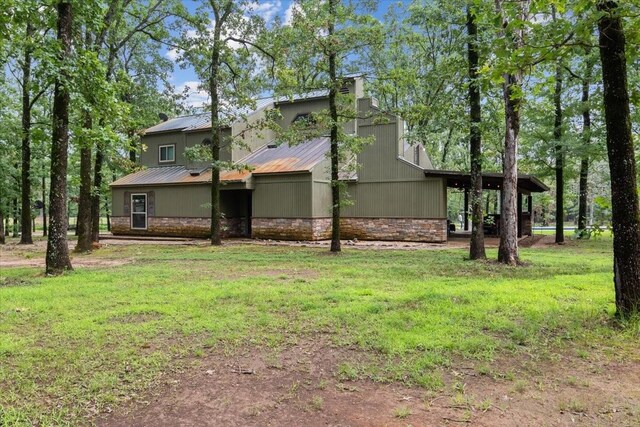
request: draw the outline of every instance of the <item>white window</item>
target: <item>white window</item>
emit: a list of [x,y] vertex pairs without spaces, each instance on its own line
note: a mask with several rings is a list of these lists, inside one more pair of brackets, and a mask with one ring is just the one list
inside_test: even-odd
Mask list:
[[159,163],[166,163],[175,162],[175,144],[170,144],[172,145],[163,145],[159,146]]
[[147,194],[144,193],[140,194],[131,194],[131,229],[146,230],[147,228]]

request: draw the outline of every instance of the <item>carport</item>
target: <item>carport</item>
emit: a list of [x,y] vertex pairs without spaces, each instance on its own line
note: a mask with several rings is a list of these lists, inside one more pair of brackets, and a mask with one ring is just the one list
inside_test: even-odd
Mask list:
[[[532,234],[533,210],[532,212],[533,200],[533,193],[541,193],[550,190],[544,183],[534,176],[523,174],[518,174],[518,181],[517,188],[518,194],[517,199],[518,221],[518,237]],[[447,188],[454,188],[464,192],[464,231],[470,231],[469,208],[469,191],[471,187],[471,175],[469,172],[438,170],[425,170],[425,176],[441,178],[445,180]],[[483,190],[501,191],[504,179],[502,173],[483,173],[482,178]],[[492,215],[495,225],[494,234],[500,235],[500,221],[499,214]],[[523,211],[524,197],[527,197],[527,209]],[[485,220],[488,218],[485,212]]]

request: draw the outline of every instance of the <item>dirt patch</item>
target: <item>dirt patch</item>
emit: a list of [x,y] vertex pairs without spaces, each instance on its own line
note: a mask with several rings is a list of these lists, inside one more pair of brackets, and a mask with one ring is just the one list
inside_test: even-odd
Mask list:
[[560,426],[577,424],[586,425],[636,425],[640,419],[640,365],[638,361],[621,363],[604,360],[588,362],[573,356],[561,356],[554,361],[510,360],[492,364],[490,369],[471,366],[463,361],[448,370],[434,373],[443,376],[445,386],[437,391],[397,384],[385,384],[359,379],[350,381],[348,371],[341,367],[343,362],[364,363],[369,358],[359,351],[335,347],[318,341],[302,343],[280,352],[245,350],[233,356],[216,353],[207,355],[199,368],[166,380],[142,399],[96,421],[101,426],[157,425],[278,426],[322,425],[349,426],[463,425],[484,426],[543,425]]
[[[38,241],[31,245],[19,245],[16,243],[9,243],[0,247],[0,268],[32,267],[41,268],[45,268],[45,256],[47,241]],[[133,259],[128,258],[124,259],[110,259],[98,257],[86,254],[77,254],[72,252],[75,245],[75,241],[69,241],[69,248],[73,266],[82,268],[86,267],[91,268],[109,267],[123,265],[133,262]]]

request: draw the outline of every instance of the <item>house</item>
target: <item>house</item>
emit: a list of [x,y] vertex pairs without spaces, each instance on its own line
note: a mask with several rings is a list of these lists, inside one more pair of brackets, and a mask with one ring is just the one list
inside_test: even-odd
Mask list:
[[[225,147],[221,152],[221,160],[250,166],[250,170],[230,170],[221,172],[221,202],[223,235],[227,237],[246,237],[291,240],[317,240],[331,238],[331,192],[328,153],[330,149],[329,137],[321,136],[293,145],[276,143],[273,132],[252,130],[247,124],[261,119],[269,109],[278,108],[281,116],[280,125],[286,129],[295,120],[328,107],[327,93],[321,91],[293,99],[266,99],[259,102],[256,110],[248,114],[246,122],[235,123],[223,132],[245,136],[243,147]],[[420,146],[410,146],[404,137],[404,122],[396,116],[380,111],[374,98],[365,97],[361,78],[353,78],[341,89],[351,94],[359,117],[345,124],[345,132],[374,139],[356,157],[358,169],[342,175],[352,204],[341,209],[341,237],[347,239],[446,242],[448,234],[447,211],[447,187],[463,186],[466,174],[434,170],[425,150]],[[140,155],[142,170],[123,177],[112,183],[112,233],[118,235],[208,237],[210,232],[211,169],[204,164],[191,161],[184,154],[187,147],[210,143],[210,127],[209,114],[173,118],[147,129],[142,139],[144,149]],[[523,176],[521,190],[526,194],[547,189],[538,180]]]

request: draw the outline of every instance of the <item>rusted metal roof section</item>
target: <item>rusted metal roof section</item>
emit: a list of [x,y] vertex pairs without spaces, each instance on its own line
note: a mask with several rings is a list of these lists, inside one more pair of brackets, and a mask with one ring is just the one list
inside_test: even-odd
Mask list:
[[[222,182],[244,182],[253,175],[285,173],[308,172],[326,157],[330,147],[330,141],[328,137],[321,137],[293,146],[283,144],[279,146],[267,145],[250,154],[238,162],[239,165],[248,165],[253,170],[231,170],[221,172],[220,177]],[[164,166],[145,169],[123,177],[112,183],[112,187],[151,185],[204,184],[211,181],[211,169],[190,169],[183,166]]]
[[325,159],[330,147],[330,139],[327,137],[319,137],[302,143],[291,146],[287,144],[275,145],[266,145],[242,159],[237,163],[249,165],[253,168],[252,172],[254,175],[267,174],[301,172],[307,172],[320,162]]
[[211,173],[209,169],[196,175],[198,171],[181,166],[164,166],[162,167],[155,167],[142,170],[125,176],[115,181],[110,185],[113,187],[147,185],[178,184],[193,184],[206,183],[211,181]]

